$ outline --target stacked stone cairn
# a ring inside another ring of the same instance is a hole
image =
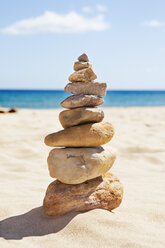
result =
[[[69,76],[69,81],[64,90],[73,94],[61,102],[61,106],[67,109],[63,111],[59,114],[59,119],[64,129],[60,131],[50,134],[45,139],[45,144],[55,148],[51,150],[47,159],[50,176],[57,179],[48,186],[43,204],[43,210],[46,215],[51,216],[57,216],[65,214],[72,211],[82,211],[100,208],[110,210],[117,208],[121,204],[123,193],[123,189],[122,185],[116,176],[108,172],[115,160],[116,156],[114,151],[110,147],[102,146],[110,141],[115,133],[112,124],[102,121],[104,117],[104,113],[102,109],[95,107],[104,103],[103,97],[106,93],[106,83],[93,82],[97,77],[93,70],[86,54],[82,54],[74,64],[74,73]]]

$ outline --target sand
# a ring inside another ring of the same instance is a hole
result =
[[[111,170],[122,182],[124,186],[124,198],[120,207],[110,212],[98,209],[82,213],[71,213],[61,217],[53,218],[43,216],[42,211],[42,203],[48,184],[54,180],[49,175],[46,161],[48,153],[51,148],[45,146],[43,142],[44,137],[51,132],[62,129],[58,120],[59,109],[55,110],[19,110],[19,112],[14,114],[0,114],[0,248],[37,247],[47,248],[51,247],[92,248],[104,248],[109,247],[114,248],[165,248],[165,168],[163,167],[165,162],[165,107],[133,107],[131,108],[104,108],[105,114],[105,121],[109,121],[114,124],[116,131],[115,136],[109,144],[117,149],[117,159]]]

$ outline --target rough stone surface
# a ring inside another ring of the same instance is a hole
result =
[[[73,69],[76,71],[77,71],[87,68],[92,67],[90,66],[92,65],[87,62],[75,62],[74,65]]]
[[[52,216],[60,216],[72,211],[83,211],[95,209],[97,208],[109,210],[113,210],[119,206],[122,200],[123,194],[123,187],[121,183],[117,177],[110,173],[107,173],[104,178],[100,177],[93,179],[77,185],[64,184],[57,180],[53,182],[48,186],[45,197],[43,203],[43,211],[45,215]]]
[[[114,134],[114,129],[111,123],[106,122],[102,122],[100,123],[93,123],[70,127],[60,131],[50,134],[49,135],[45,137],[45,144],[52,147],[90,147],[103,145],[109,142],[112,138]]]
[[[113,149],[108,147],[103,147],[99,147],[87,148],[55,148],[50,152],[47,160],[48,164],[49,172],[51,177],[56,178],[60,181],[67,184],[78,184],[86,181],[100,176],[106,173],[112,166],[115,161],[116,155]]]
[[[60,112],[59,117],[60,122],[63,127],[66,128],[77,125],[87,123],[96,122],[100,122],[102,121],[104,117],[104,113],[102,109],[98,108],[90,108],[80,107],[82,108],[78,108],[67,110],[63,110],[65,111]]]
[[[72,82],[74,83],[69,83],[65,86],[64,90],[73,94],[87,94],[91,95],[104,96],[106,95],[106,91],[107,85],[106,83],[92,82]]]
[[[97,78],[96,74],[94,73],[91,67],[89,68],[83,69],[75,72],[70,75],[68,79],[70,79],[68,80],[72,82],[85,81],[89,81],[93,80]]]
[[[104,103],[104,102],[103,98],[93,95],[88,95],[80,94],[76,94],[78,95],[74,95],[70,96],[61,102],[60,105],[65,108],[69,108],[69,109],[81,107],[91,107],[98,106]]]
[[[78,60],[81,62],[88,62],[89,61],[88,56],[84,53],[78,57]]]

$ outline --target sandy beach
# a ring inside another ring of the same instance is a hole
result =
[[[45,217],[42,213],[42,203],[47,187],[54,179],[49,176],[46,159],[51,148],[45,146],[43,141],[45,136],[50,133],[62,129],[58,117],[60,109],[48,110],[39,110],[19,109],[18,113],[8,114],[0,114],[0,231],[0,248],[33,247],[37,248],[41,247],[72,248],[98,248],[165,248],[165,242],[164,232],[165,228],[165,197],[164,193],[165,185],[165,168],[163,167],[165,162],[165,125],[164,121],[165,111],[165,107],[132,107],[124,108],[104,108],[105,116],[104,121],[109,121],[114,125],[116,133],[109,145],[117,149],[117,159],[110,171],[116,175],[124,185],[124,198],[120,207],[110,212],[99,209],[81,213],[71,213],[61,217],[55,218]]]

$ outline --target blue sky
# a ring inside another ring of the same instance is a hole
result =
[[[30,0],[26,1],[18,0],[0,0],[0,88],[47,89],[63,89],[68,82],[68,77],[73,71],[73,63],[81,53],[86,52],[98,77],[97,81],[107,82],[109,89],[165,89],[165,1],[163,0],[101,0],[74,0],[63,0],[59,1],[53,0]]]

